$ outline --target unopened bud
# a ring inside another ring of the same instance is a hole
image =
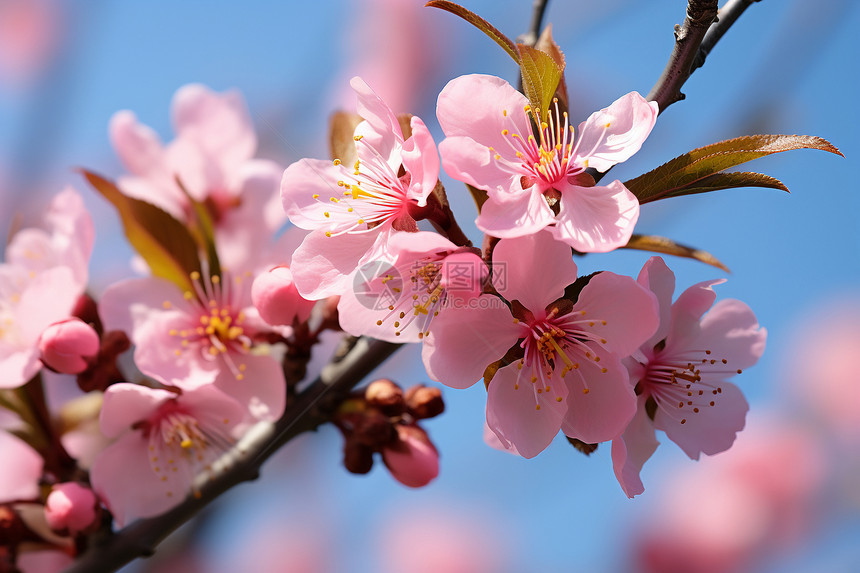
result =
[[[98,521],[100,513],[96,496],[91,489],[74,482],[56,484],[46,501],[45,510],[45,516],[50,528],[58,533],[67,531],[72,533],[85,532],[94,528]]]
[[[403,484],[410,487],[422,487],[434,479],[439,474],[439,457],[437,451],[430,441],[425,432],[416,426],[405,426],[401,425],[397,427],[399,440],[392,447],[385,447],[382,451],[383,460],[393,477]]]
[[[405,399],[408,410],[416,419],[423,419],[435,417],[444,411],[445,406],[440,389],[435,387],[429,387],[422,385],[417,385],[408,389],[406,393]]]
[[[391,420],[380,411],[375,409],[370,409],[364,413],[355,422],[353,430],[353,438],[359,442],[373,448],[379,448],[397,438]]]
[[[365,399],[367,403],[380,409],[387,415],[392,416],[396,416],[402,414],[405,408],[402,389],[396,384],[390,380],[386,379],[380,379],[371,383],[365,390]]]
[[[77,374],[87,369],[90,361],[97,355],[100,345],[99,336],[91,326],[76,318],[72,318],[49,325],[42,333],[39,342],[39,346],[42,362],[48,367],[58,372],[68,374]]]
[[[285,266],[279,266],[257,276],[253,283],[251,292],[253,304],[259,312],[261,318],[271,325],[292,325],[295,319],[302,323],[308,319],[315,302],[304,299],[299,293],[293,281],[292,274],[289,268]]]
[[[353,440],[347,439],[344,446],[344,466],[349,472],[357,474],[366,474],[372,469],[373,463],[373,450],[367,446]]]

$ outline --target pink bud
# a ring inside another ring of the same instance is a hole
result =
[[[383,461],[395,479],[407,486],[416,488],[426,485],[438,475],[439,471],[438,453],[423,430],[414,426],[407,426],[397,425],[398,439],[394,447],[385,447],[382,451]]]
[[[42,363],[58,372],[68,374],[78,374],[88,369],[88,360],[92,359],[98,353],[100,346],[99,336],[91,326],[76,318],[72,318],[49,325],[42,333],[39,342]]]
[[[256,277],[252,286],[252,301],[263,319],[271,325],[293,325],[294,318],[301,322],[307,320],[315,303],[302,298],[294,284],[291,271],[287,266],[278,266]]]
[[[45,510],[46,519],[50,528],[55,531],[68,531],[72,533],[83,532],[95,524],[99,515],[97,498],[91,489],[74,482],[66,482],[54,486],[46,501]]]

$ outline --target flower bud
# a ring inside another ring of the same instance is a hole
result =
[[[98,501],[92,490],[75,482],[66,482],[54,486],[46,501],[45,510],[45,516],[49,526],[53,530],[59,532],[68,531],[72,533],[84,532],[96,525],[99,515]]]
[[[404,409],[403,391],[399,386],[390,380],[386,379],[380,379],[371,383],[365,390],[365,399],[367,403],[378,408],[387,415],[394,416],[402,414]]]
[[[373,451],[370,447],[353,440],[347,439],[344,445],[344,466],[350,472],[356,474],[366,474],[372,469],[373,463]]]
[[[435,417],[444,411],[445,406],[440,389],[435,387],[429,387],[422,385],[417,385],[408,389],[406,393],[405,400],[410,413],[417,419],[423,419]]]
[[[282,325],[291,326],[296,319],[300,322],[306,321],[309,317],[315,302],[306,300],[299,294],[293,281],[290,269],[286,266],[278,266],[256,277],[253,283],[251,293],[253,303],[262,318],[271,325]]]
[[[57,372],[68,374],[77,374],[86,370],[89,365],[89,361],[97,355],[100,345],[99,336],[91,326],[76,318],[71,318],[50,325],[42,333],[39,342],[39,346],[42,362],[48,367]]]
[[[407,426],[397,425],[399,441],[393,446],[383,448],[382,453],[383,460],[393,477],[403,484],[410,487],[421,487],[426,485],[438,475],[439,469],[438,452],[432,444],[425,432],[416,426]]]

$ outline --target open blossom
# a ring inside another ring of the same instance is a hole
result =
[[[217,93],[200,84],[190,84],[179,89],[173,98],[171,116],[176,138],[165,146],[152,129],[140,123],[133,112],[125,110],[116,113],[110,121],[110,137],[113,146],[130,175],[118,178],[119,186],[126,195],[155,204],[183,222],[191,220],[193,210],[188,196],[204,204],[212,216],[219,256],[223,265],[236,272],[254,267],[258,257],[267,250],[273,233],[282,226],[286,218],[278,203],[278,184],[283,169],[275,162],[253,158],[257,147],[257,139],[247,107],[239,91]]]
[[[39,346],[39,338],[43,330],[53,323],[68,318],[87,283],[87,267],[94,237],[92,221],[76,191],[67,188],[53,199],[45,216],[45,228],[25,228],[15,234],[6,250],[6,262],[0,264],[0,388],[13,388],[23,385],[41,369]]]
[[[160,514],[182,501],[192,489],[196,475],[212,470],[211,463],[227,450],[234,442],[233,430],[243,419],[244,410],[240,404],[212,386],[204,386],[181,394],[127,383],[114,384],[106,391],[100,417],[100,428],[106,436],[117,440],[100,453],[91,470],[91,481],[94,489],[103,500],[120,528],[135,518]]]
[[[254,418],[270,420],[280,416],[285,406],[285,382],[280,363],[256,342],[259,335],[271,329],[258,316],[250,301],[250,281],[245,275],[222,279],[217,275],[205,280],[195,271],[191,277],[195,291],[183,291],[171,282],[155,278],[133,279],[114,284],[106,290],[99,304],[99,310],[107,330],[124,330],[136,346],[134,356],[138,368],[145,374],[183,389],[192,389],[208,384],[215,384],[225,392],[247,406]]]
[[[488,386],[487,423],[505,447],[525,457],[534,457],[548,445],[561,428],[567,435],[592,443],[608,440],[620,433],[635,412],[635,396],[621,359],[632,352],[655,331],[657,324],[656,304],[651,294],[632,279],[604,271],[592,277],[575,302],[564,298],[566,287],[576,281],[577,268],[567,247],[544,232],[526,237],[500,240],[493,253],[493,283],[498,293],[510,302],[510,308],[493,295],[480,295],[484,302],[471,308],[452,309],[436,318],[434,334],[424,345],[424,363],[431,377],[451,387],[466,388],[482,377],[487,366],[508,354],[509,362],[498,370]]]
[[[597,186],[585,170],[591,168],[603,172],[637,152],[655,124],[658,111],[656,102],[648,102],[634,91],[620,98],[607,108],[594,113],[580,125],[576,135],[566,113],[559,113],[557,104],[540,123],[537,138],[533,134],[531,117],[543,115],[530,108],[524,95],[500,78],[484,75],[468,75],[451,80],[438,97],[437,116],[447,137],[439,146],[444,170],[453,177],[488,192],[488,198],[475,222],[481,230],[496,237],[507,238],[528,235],[548,227],[555,238],[582,252],[605,252],[627,244],[639,215],[639,201],[617,180],[605,186]]]
[[[612,454],[616,475],[625,492],[631,497],[645,491],[638,473],[656,448],[655,428],[663,431],[692,459],[698,459],[701,453],[712,455],[730,448],[738,432],[743,429],[748,405],[740,390],[727,380],[756,363],[764,351],[767,330],[760,328],[751,308],[738,300],[727,299],[713,305],[716,295],[711,287],[722,280],[702,282],[687,289],[672,303],[675,281],[674,275],[660,257],[651,257],[642,270],[637,281],[655,293],[660,306],[660,328],[629,361],[630,381],[635,385],[638,396],[638,411],[622,436],[613,441]]]
[[[24,500],[36,499],[39,494],[39,481],[42,475],[44,462],[41,456],[29,445],[21,439],[5,430],[0,430],[0,457],[3,461],[0,471],[0,503]]]
[[[341,293],[348,285],[347,276],[358,267],[384,253],[391,235],[397,231],[417,231],[417,225],[411,213],[412,209],[424,206],[438,179],[439,159],[432,136],[419,117],[411,117],[411,136],[406,139],[392,110],[357,76],[350,82],[358,97],[358,112],[364,120],[356,129],[354,138],[358,158],[354,165],[311,159],[303,159],[291,165],[283,174],[281,193],[284,208],[292,223],[311,232],[293,256],[293,275],[300,293],[308,298],[317,299]]]
[[[353,288],[344,291],[338,305],[340,325],[347,332],[354,335],[364,335],[393,342],[417,342],[430,334],[432,321],[448,308],[465,306],[478,297],[488,274],[488,269],[474,249],[458,247],[437,233],[420,231],[415,233],[396,233],[391,237],[388,248],[392,259],[390,263],[383,260],[361,267],[353,277]]]

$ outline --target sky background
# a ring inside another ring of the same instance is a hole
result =
[[[354,105],[347,80],[360,74],[394,109],[421,115],[439,142],[443,138],[434,114],[436,96],[449,80],[466,73],[490,73],[515,81],[517,72],[508,56],[485,36],[456,17],[409,0],[289,2],[45,1],[47,9],[28,34],[30,55],[44,46],[45,56],[28,67],[9,64],[22,61],[0,7],[0,230],[4,237],[15,215],[34,221],[47,197],[69,184],[83,193],[96,221],[97,244],[91,268],[94,292],[129,272],[129,255],[110,209],[72,170],[80,165],[115,178],[123,172],[106,136],[111,114],[127,108],[170,141],[169,107],[173,92],[186,83],[201,82],[216,90],[235,88],[245,94],[261,140],[259,155],[287,165],[303,157],[326,157],[327,116],[335,109]],[[725,277],[717,296],[744,300],[768,330],[768,349],[759,364],[735,380],[751,402],[750,425],[773,416],[802,420],[804,404],[790,384],[792,362],[833,317],[860,300],[860,190],[855,179],[860,155],[856,29],[860,29],[860,8],[849,0],[769,0],[752,5],[683,88],[688,98],[665,111],[638,155],[612,171],[612,177],[627,180],[695,147],[751,133],[809,134],[828,138],[846,158],[807,149],[764,158],[743,167],[780,178],[791,190],[737,189],[644,205],[636,232],[658,234],[712,252],[732,270],[730,275],[697,262],[666,258],[677,277],[678,291],[702,280]],[[264,466],[261,482],[239,487],[177,539],[196,538],[200,551],[190,558],[201,571],[225,572],[256,558],[285,572],[290,561],[322,559],[311,571],[410,573],[393,547],[426,524],[453,556],[459,546],[494,572],[618,572],[631,570],[637,527],[659,519],[661,504],[679,468],[694,465],[667,439],[643,471],[646,493],[632,501],[625,498],[612,473],[608,443],[587,459],[559,438],[535,460],[524,460],[488,448],[481,439],[486,391],[478,384],[466,391],[444,390],[448,411],[425,424],[442,456],[440,476],[430,486],[414,491],[395,482],[380,463],[368,476],[351,476],[340,465],[341,438],[332,427],[301,438]],[[577,122],[631,90],[647,93],[662,71],[673,45],[672,28],[684,17],[684,1],[562,0],[550,3],[546,18],[567,58],[566,75],[573,119]],[[767,557],[755,566],[767,571],[849,571],[860,559],[858,501],[847,497],[834,511],[810,521],[810,533],[790,553]],[[463,1],[512,38],[525,31],[531,16],[531,0]],[[416,346],[400,352],[378,371],[406,386],[428,381]],[[603,269],[635,276],[649,254],[621,252],[578,259],[582,273]],[[475,240],[474,206],[462,185],[443,177],[460,223]],[[808,359],[828,363],[826,350]]]

